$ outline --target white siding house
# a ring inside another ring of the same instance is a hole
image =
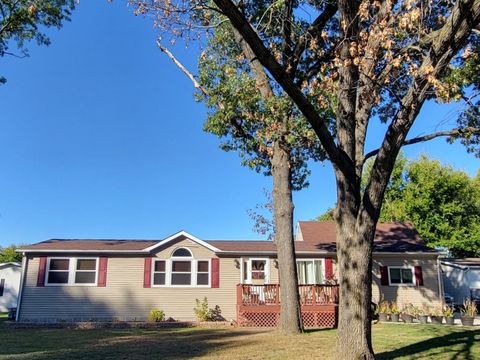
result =
[[[0,312],[7,312],[9,308],[13,308],[17,306],[18,295],[21,275],[21,264],[12,262],[10,263],[4,263],[0,264]]]

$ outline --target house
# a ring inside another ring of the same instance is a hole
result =
[[[21,264],[14,262],[7,263],[0,263],[0,312],[8,312],[10,308],[15,308],[17,305],[19,287],[20,283],[21,271]]]
[[[465,299],[469,299],[472,297],[480,301],[480,258],[468,258],[462,259],[446,258],[441,260],[441,270],[445,293],[447,293],[453,297],[453,301],[455,305],[461,305]]]
[[[94,320],[144,320],[151,309],[162,309],[167,316],[179,320],[193,320],[195,300],[207,297],[210,307],[218,305],[225,319],[237,321],[240,325],[273,326],[278,322],[280,306],[276,246],[272,241],[245,241],[201,240],[186,232],[182,231],[161,240],[70,240],[54,239],[23,247],[24,261],[21,296],[16,319],[20,321]],[[439,254],[424,245],[413,226],[406,224],[379,224],[375,238],[373,295],[376,302],[382,298],[407,303],[436,305],[442,302],[437,259]],[[326,222],[299,222],[295,243],[302,310],[305,324],[312,326],[336,326],[338,287],[335,283],[336,263],[335,224]]]

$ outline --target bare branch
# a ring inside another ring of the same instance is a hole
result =
[[[198,82],[193,74],[165,47],[162,44],[159,38],[156,42],[158,47],[158,48],[170,58],[174,63],[191,81],[196,89],[199,89],[204,95],[208,95],[206,89]]]
[[[425,142],[439,137],[456,136],[461,137],[465,137],[473,135],[480,135],[480,128],[467,127],[465,128],[456,128],[451,130],[443,131],[438,132],[422,136],[417,137],[407,140],[403,142],[402,147],[408,145],[416,144],[421,142]],[[374,150],[364,155],[363,162],[364,162],[368,159],[378,154],[379,149]]]

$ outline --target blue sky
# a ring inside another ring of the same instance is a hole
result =
[[[263,237],[251,231],[253,224],[246,211],[264,200],[263,189],[271,187],[271,179],[241,167],[236,153],[225,153],[218,148],[218,139],[202,131],[205,109],[193,99],[191,84],[155,46],[155,32],[149,20],[133,16],[124,2],[86,1],[79,5],[72,18],[61,31],[49,30],[52,43],[49,47],[29,46],[31,57],[24,59],[9,57],[1,58],[1,74],[9,80],[0,89],[0,245],[31,243],[51,238],[162,238],[182,229],[204,239],[254,239]],[[295,219],[312,219],[335,202],[335,184],[330,164],[312,164],[311,187],[295,194]],[[479,162],[459,145],[449,145],[441,139],[404,149],[410,158],[425,153],[474,175],[479,167]],[[427,104],[410,135],[425,134],[448,126],[454,118],[457,107]],[[191,69],[195,69],[196,49],[176,46],[174,50]],[[370,133],[368,145],[372,148],[381,141],[384,125],[379,125]]]

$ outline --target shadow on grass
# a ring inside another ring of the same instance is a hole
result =
[[[0,347],[0,359],[61,359],[65,360],[80,359],[98,360],[102,359],[189,359],[206,355],[214,357],[216,352],[234,348],[239,348],[257,342],[252,337],[242,338],[242,336],[255,334],[261,331],[238,331],[231,329],[191,329],[131,330],[62,330],[33,329],[13,331],[19,340],[2,338],[4,345]]]
[[[306,328],[305,330],[304,328],[304,333],[309,334],[311,333],[324,332],[336,331],[336,329],[334,328]]]
[[[472,347],[474,343],[480,341],[480,330],[466,330],[464,331],[456,332],[411,344],[407,346],[390,351],[383,352],[376,355],[377,359],[382,360],[393,359],[415,355],[415,358],[419,357],[432,358],[437,355],[442,355],[441,359],[458,360],[456,359],[473,360],[478,359],[478,353],[474,354],[472,352]]]

